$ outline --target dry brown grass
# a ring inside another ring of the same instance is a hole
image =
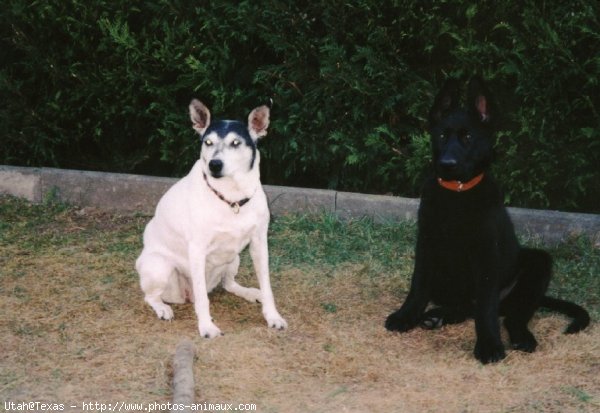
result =
[[[159,321],[149,307],[143,303],[133,266],[145,218],[119,217],[95,210],[80,216],[73,209],[58,214],[55,221],[29,227],[23,222],[23,235],[18,242],[0,243],[0,348],[0,399],[15,401],[39,400],[69,403],[88,401],[165,402],[171,398],[170,379],[171,359],[176,345],[183,336],[193,338],[196,348],[195,376],[198,402],[255,403],[259,412],[596,412],[600,410],[600,328],[595,324],[581,334],[570,336],[560,334],[567,321],[545,314],[537,317],[531,325],[541,345],[534,355],[509,350],[507,359],[495,365],[483,366],[473,359],[474,333],[472,321],[434,331],[415,330],[403,335],[388,333],[383,327],[384,317],[401,302],[392,291],[406,291],[406,274],[382,278],[376,282],[364,275],[368,268],[361,264],[348,264],[329,269],[325,278],[320,268],[283,268],[272,274],[277,304],[290,326],[284,333],[267,329],[259,307],[220,291],[211,296],[212,315],[226,336],[208,341],[198,337],[194,309],[189,305],[176,306],[174,322]],[[244,284],[256,285],[248,266],[244,266],[239,277]],[[36,244],[37,233],[46,241]]]

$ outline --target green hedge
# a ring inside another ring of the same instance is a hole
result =
[[[188,120],[187,105],[193,96],[202,99],[217,117],[244,118],[251,109],[272,96],[274,103],[270,133],[262,144],[262,174],[264,183],[330,188],[341,190],[416,196],[429,162],[425,118],[434,94],[448,75],[466,77],[477,72],[488,78],[502,108],[503,130],[498,134],[496,173],[507,191],[507,202],[514,205],[600,212],[600,25],[598,0],[529,2],[407,1],[165,1],[52,0],[42,1],[5,0],[0,10],[0,163],[180,176],[187,172],[200,150]]]

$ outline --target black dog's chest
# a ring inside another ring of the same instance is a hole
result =
[[[440,228],[440,233],[431,248],[435,251],[430,252],[430,257],[434,257],[432,262],[433,268],[432,275],[434,279],[431,284],[433,288],[432,295],[433,301],[439,304],[458,304],[471,301],[473,297],[473,287],[476,283],[477,276],[475,268],[477,258],[474,254],[469,234],[465,233],[456,233],[462,229],[448,225]]]
[[[473,208],[473,204],[464,204],[460,202],[446,202],[440,205],[432,203],[430,212],[423,217],[429,236],[429,241],[424,252],[432,267],[431,275],[432,299],[435,303],[445,305],[459,305],[472,302],[474,295],[474,289],[480,276],[477,269],[481,266],[477,263],[481,258],[478,254],[478,243],[483,242],[480,238],[480,229],[484,225],[480,210]]]

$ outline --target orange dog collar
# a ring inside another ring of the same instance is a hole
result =
[[[457,192],[462,192],[471,189],[481,182],[483,178],[484,174],[483,173],[466,182],[456,181],[457,180],[451,181],[446,181],[441,178],[438,178],[439,185],[449,190]]]

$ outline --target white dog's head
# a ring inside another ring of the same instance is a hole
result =
[[[203,162],[204,172],[214,178],[231,177],[240,173],[247,173],[257,166],[257,140],[266,135],[269,123],[270,109],[266,106],[257,107],[249,113],[247,125],[239,121],[225,120],[211,121],[211,114],[207,107],[199,100],[193,99],[189,106],[190,115],[194,128],[201,137],[201,149],[200,158]]]

